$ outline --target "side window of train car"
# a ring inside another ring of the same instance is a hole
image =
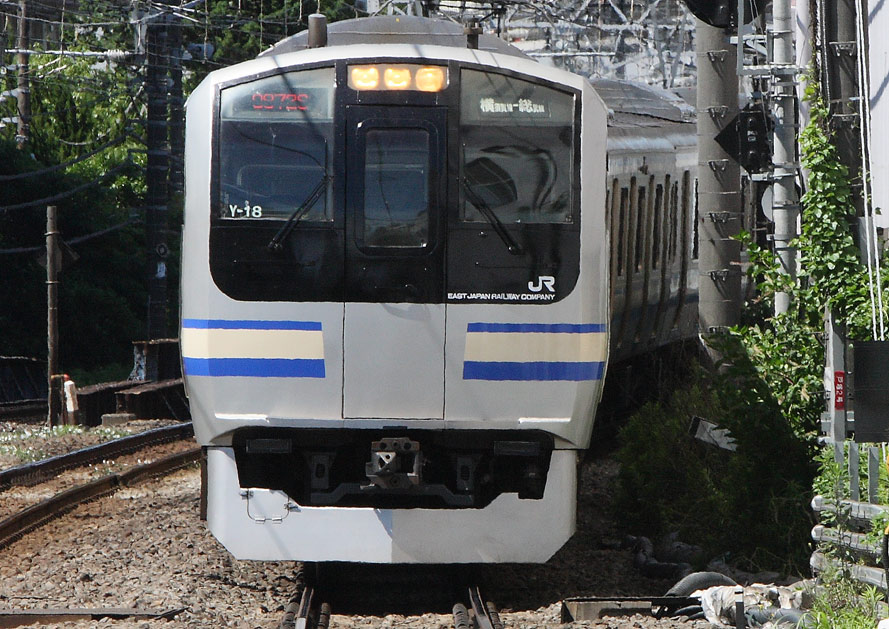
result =
[[[669,221],[668,244],[668,259],[671,265],[675,262],[677,249],[677,243],[678,227],[677,227],[679,212],[679,182],[673,182],[671,187],[670,200]]]
[[[652,240],[652,269],[659,269],[661,250],[661,236],[662,214],[664,210],[664,205],[663,201],[664,195],[664,184],[656,184],[653,217]],[[667,175],[667,184],[669,181],[669,175]]]
[[[219,203],[216,209],[218,218],[227,221],[256,219],[267,220],[285,220],[302,207],[301,222],[332,220],[329,183],[331,154],[334,81],[332,67],[277,75],[221,90],[219,144],[226,149],[219,151]]]
[[[624,274],[624,258],[626,234],[626,223],[628,218],[630,191],[629,187],[622,187],[620,193],[620,206],[618,214],[617,247],[617,275],[621,278]]]
[[[699,257],[699,219],[698,196],[698,190],[697,179],[694,179],[693,188],[688,203],[690,203],[690,211],[692,223],[692,231],[691,258],[696,261]]]
[[[638,189],[636,206],[635,211],[635,222],[634,265],[634,272],[638,272],[643,270],[645,247],[645,233],[647,206],[647,186],[640,186]]]

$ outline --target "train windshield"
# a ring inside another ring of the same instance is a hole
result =
[[[486,222],[491,212],[501,223],[573,223],[574,95],[504,75],[468,70],[462,71],[461,124],[461,181],[465,184],[460,204],[460,219],[470,222]]]
[[[223,220],[268,219],[286,220],[299,211],[302,221],[332,221],[331,180],[330,164],[332,159],[334,76],[333,67],[272,76],[221,90],[219,143],[225,150],[220,151],[218,217]],[[326,188],[308,208],[302,207],[313,197],[312,193],[326,177]]]
[[[370,130],[366,135],[364,193],[364,230],[363,245],[373,247],[426,247],[429,236],[429,159],[430,141],[428,131],[420,127]]]

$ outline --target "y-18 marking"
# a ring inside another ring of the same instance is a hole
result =
[[[243,208],[235,204],[229,204],[228,209],[228,218],[262,218],[263,208],[259,205],[250,206],[249,201],[245,201],[245,204]]]

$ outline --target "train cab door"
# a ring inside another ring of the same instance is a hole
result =
[[[444,402],[444,260],[446,173],[446,115],[445,108],[349,106],[347,110],[346,153],[346,214],[343,414],[345,419],[442,419]]]

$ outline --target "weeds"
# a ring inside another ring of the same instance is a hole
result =
[[[866,586],[854,580],[846,568],[828,570],[820,575],[821,587],[816,595],[812,609],[809,614],[810,621],[806,626],[812,629],[873,629],[886,614],[883,594],[874,586]]]

